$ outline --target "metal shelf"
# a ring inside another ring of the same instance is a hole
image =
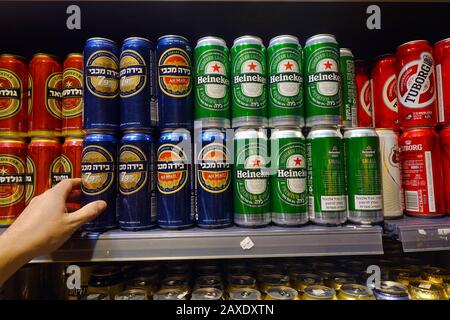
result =
[[[386,220],[384,225],[385,233],[390,236],[392,236],[402,242],[403,250],[405,252],[439,251],[446,250],[450,250],[450,217],[431,219],[417,218],[406,216],[404,218],[396,220]]]

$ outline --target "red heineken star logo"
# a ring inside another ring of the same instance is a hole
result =
[[[249,71],[256,71],[256,67],[257,65],[252,62],[252,63],[248,65],[249,69]]]
[[[294,159],[295,165],[296,166],[300,166],[302,161],[299,157],[297,157]]]
[[[213,72],[219,72],[220,68],[220,67],[216,62],[216,64],[212,66],[213,70]]]
[[[286,70],[292,70],[293,64],[292,64],[288,61],[285,65],[284,63],[285,69]]]
[[[325,69],[331,69],[333,65],[330,61],[326,61],[328,62],[324,63]]]
[[[253,164],[252,162],[253,167],[260,167],[260,162],[262,162],[258,159],[253,160]]]

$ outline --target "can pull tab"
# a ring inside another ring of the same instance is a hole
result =
[[[241,248],[244,250],[249,250],[253,248],[255,244],[251,239],[250,237],[245,237],[240,243]]]

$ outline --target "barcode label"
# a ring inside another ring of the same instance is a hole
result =
[[[426,175],[428,194],[429,209],[431,212],[435,212],[436,210],[435,202],[434,189],[433,171],[432,162],[432,156],[431,151],[425,151],[425,157]]]
[[[442,86],[442,77],[441,64],[437,64],[439,65],[436,65],[436,72],[437,92],[438,112],[438,121],[440,122],[444,122],[444,116],[445,118],[444,111],[444,99],[443,94],[444,94]]]
[[[407,210],[412,211],[418,212],[419,210],[419,203],[418,192],[416,191],[405,191],[405,205]]]

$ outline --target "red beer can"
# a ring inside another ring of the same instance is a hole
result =
[[[61,151],[61,145],[57,139],[47,138],[33,138],[28,146],[27,165],[27,174],[29,178],[26,181],[26,199],[28,203],[32,198],[41,194],[52,187],[61,180],[61,163],[60,159]]]
[[[437,95],[438,117],[438,122],[446,125],[450,124],[450,38],[448,38],[435,43],[433,53],[435,59],[436,71],[436,83]]]
[[[64,178],[81,178],[81,157],[83,146],[83,139],[76,137],[67,137],[62,147],[61,156],[61,168],[65,169]],[[80,209],[80,204],[75,202],[70,202],[65,205],[71,209]],[[75,194],[80,194],[80,190],[77,190],[72,193]]]
[[[27,120],[28,92],[28,69],[25,60],[25,58],[9,54],[2,54],[0,57],[0,136],[25,137],[27,134]]]
[[[377,57],[375,64],[372,69],[371,75],[372,87],[372,99],[374,124],[376,128],[388,128],[393,129],[398,127],[397,91],[396,80],[396,63],[394,55],[390,54],[388,54]]]
[[[0,140],[0,227],[10,225],[25,208],[25,182],[27,146],[25,142],[19,139],[6,139],[4,140]]]
[[[32,90],[32,105],[29,122],[29,136],[34,137],[56,137],[61,135],[61,123],[62,67],[57,57],[51,55],[39,53],[34,56],[30,63],[30,71],[33,85]]]
[[[422,127],[418,128],[408,128],[402,135],[399,142],[401,151],[402,173],[402,183],[404,192],[405,204],[405,211],[407,214],[424,217],[434,217],[443,215],[444,211],[443,185],[440,150],[439,137],[436,131],[431,127]]]
[[[450,212],[450,127],[446,127],[440,132],[441,154],[442,164],[444,180],[445,205],[445,211],[448,215]]]
[[[434,69],[434,62],[431,48],[426,40],[416,40],[400,45],[397,49],[396,55],[397,67],[397,90],[398,108],[399,124],[402,128],[426,126],[434,126],[436,123],[435,80]]]
[[[82,73],[83,67],[83,58],[82,54],[76,53],[70,53],[64,61],[62,101],[62,136],[83,136],[82,123],[83,97],[82,96],[83,91],[82,89],[83,77]]]
[[[371,91],[370,80],[368,74],[366,65],[363,60],[356,60],[355,64],[357,95],[357,127],[373,127],[372,112]]]

